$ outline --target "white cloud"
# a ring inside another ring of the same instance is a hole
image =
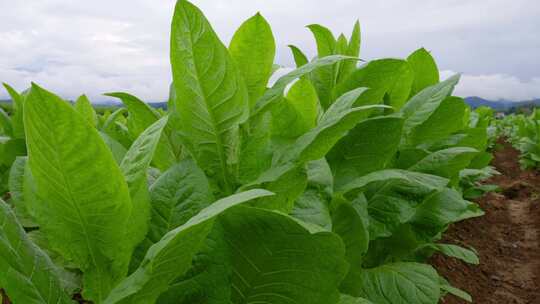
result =
[[[237,27],[246,19],[258,11],[262,12],[272,26],[277,40],[277,63],[292,67],[293,61],[286,45],[294,43],[312,57],[316,51],[313,40],[305,25],[319,22],[337,32],[349,33],[353,24],[358,18],[361,22],[363,33],[362,57],[367,60],[384,57],[404,57],[418,47],[424,46],[434,53],[442,70],[459,70],[468,75],[489,75],[485,76],[464,76],[464,81],[459,90],[475,92],[484,97],[533,96],[540,69],[540,61],[536,60],[540,46],[540,36],[538,35],[540,8],[536,0],[485,0],[481,1],[459,0],[393,0],[377,1],[339,0],[335,1],[317,0],[193,0],[205,13],[222,39],[227,43]],[[129,91],[148,101],[166,100],[170,78],[169,55],[169,28],[175,0],[105,0],[83,1],[59,0],[37,0],[33,1],[0,1],[0,44],[0,81],[8,82],[21,91],[33,81],[67,98],[74,98],[85,92],[95,101],[109,99],[99,94],[112,91]],[[6,98],[6,93],[0,90],[0,98]],[[532,80],[524,82],[515,77]]]
[[[491,100],[503,100],[520,101],[540,98],[540,78],[533,78],[527,81],[523,81],[514,76],[502,74],[476,75],[470,75],[464,74],[461,78],[460,82],[456,88],[455,95],[467,97],[470,96],[477,96]],[[451,71],[441,71],[441,78],[445,79],[457,73]]]

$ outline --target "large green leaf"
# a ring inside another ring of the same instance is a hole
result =
[[[478,255],[473,251],[469,249],[463,248],[463,247],[451,244],[443,244],[437,243],[435,244],[428,244],[422,247],[425,248],[429,248],[433,250],[437,251],[447,256],[459,259],[467,263],[477,265],[480,263]]]
[[[397,59],[382,59],[372,61],[362,66],[351,74],[336,87],[336,93],[338,96],[346,92],[359,87],[365,87],[371,89],[357,101],[357,105],[378,104],[385,102],[396,110],[399,110],[405,103],[408,100],[414,76],[409,65],[406,61]]]
[[[437,304],[439,300],[440,295],[439,276],[433,267],[424,264],[414,263],[393,263],[370,269],[366,269],[358,276],[358,288],[356,296],[360,296],[378,304],[408,304],[412,303],[419,304]]]
[[[132,140],[137,139],[144,131],[158,120],[160,116],[157,112],[147,104],[135,96],[125,93],[109,93],[105,95],[108,96],[115,97],[120,99],[126,107],[129,113],[127,126]],[[155,155],[153,158],[153,162],[155,166],[164,171],[176,162],[176,156],[174,147],[169,138],[169,133],[166,129],[160,138]]]
[[[343,138],[336,145],[329,153],[328,158],[334,172],[336,180],[336,185],[343,185],[355,178],[371,172],[383,169],[387,166],[396,152],[400,142],[401,137],[403,120],[399,117],[389,116],[383,116],[362,121]]]
[[[232,210],[220,217],[219,221],[223,227],[226,240],[229,246],[231,260],[230,264],[233,270],[231,279],[232,291],[231,302],[239,304],[246,303],[271,303],[278,304],[301,303],[323,304],[330,303],[337,303],[339,298],[338,287],[347,269],[347,265],[344,259],[344,247],[339,237],[333,233],[310,231],[295,220],[283,214],[256,208],[241,207]]]
[[[86,95],[81,95],[76,101],[74,105],[76,111],[92,126],[96,127],[97,125],[97,115],[90,101],[87,97]]]
[[[452,134],[464,128],[466,123],[462,121],[468,106],[467,106],[462,98],[454,97],[449,97],[444,99],[437,108],[426,121],[414,128],[409,136],[411,146],[415,147],[420,145],[426,148],[431,148],[431,145],[440,141]]]
[[[227,197],[216,202],[202,211],[183,225],[169,232],[157,243],[150,247],[140,267],[132,274],[121,282],[110,294],[104,303],[109,304],[116,303],[143,304],[154,303],[158,296],[165,291],[174,280],[187,272],[191,265],[193,257],[200,249],[211,230],[215,218],[230,208],[259,197],[271,195],[267,190],[251,190],[250,191],[237,194]]]
[[[5,290],[13,303],[42,304],[55,304],[74,303],[63,289],[61,278],[59,271],[47,255],[34,244],[29,239],[24,230],[18,222],[14,214],[9,208],[7,204],[0,200],[0,284]]]
[[[333,101],[333,90],[337,82],[337,73],[338,65],[334,64],[320,68],[314,71],[311,76],[314,85],[317,91],[321,104],[325,109],[328,108]],[[316,41],[318,54],[318,58],[321,58],[332,55],[337,54],[336,50],[337,42],[331,31],[325,27],[317,24],[314,24],[307,26],[314,35]]]
[[[38,226],[28,212],[28,210],[25,202],[24,191],[24,177],[26,169],[27,159],[26,157],[17,157],[13,163],[9,173],[9,178],[8,182],[9,190],[11,197],[9,202],[19,222],[23,227],[28,228],[37,228]]]
[[[231,56],[235,61],[240,71],[247,86],[249,96],[250,106],[253,107],[258,99],[263,95],[272,72],[276,46],[270,25],[259,12],[241,25],[232,38],[229,49]]]
[[[10,86],[4,82],[3,84],[6,90],[10,96],[12,100],[13,110],[12,120],[13,130],[13,136],[16,138],[24,138],[25,135],[23,119],[24,101],[24,93],[20,94]]]
[[[307,25],[307,27],[312,33],[315,39],[319,58],[320,58],[336,54],[335,53],[336,45],[336,39],[332,33],[329,29],[321,25],[317,24]]]
[[[358,272],[362,272],[362,263],[364,255],[366,254],[369,246],[370,237],[368,228],[369,226],[369,220],[367,210],[367,202],[363,196],[360,196],[351,202],[344,200],[335,206],[332,214],[333,232],[339,235],[344,243],[346,250],[346,257],[349,264],[349,269],[347,275],[341,283],[340,290],[347,293],[353,292],[355,288]]]
[[[11,119],[7,113],[1,108],[0,109],[0,130],[2,135],[6,135],[10,137],[14,136],[13,135],[13,127]]]
[[[447,226],[449,224],[466,219],[483,215],[484,213],[477,204],[464,200],[461,194],[455,190],[451,189],[445,189],[428,196],[418,207],[413,222],[421,227],[436,228]]]
[[[341,61],[348,60],[356,61],[358,59],[353,57],[340,55],[333,55],[319,58],[296,69],[279,78],[273,86],[268,90],[265,93],[258,101],[255,106],[254,110],[251,114],[252,119],[258,116],[268,109],[270,105],[280,101],[284,98],[283,94],[288,85],[297,79],[318,69],[329,66]]]
[[[124,158],[124,157],[127,152],[126,148],[123,145],[113,138],[106,133],[100,131],[100,135],[112,153],[117,163],[120,164]]]
[[[128,127],[133,140],[134,140],[147,128],[152,124],[159,119],[159,115],[147,104],[135,96],[127,93],[120,92],[108,93],[104,95],[120,99],[129,112]]]
[[[384,108],[384,106],[375,105],[359,107],[353,107],[355,100],[365,92],[365,88],[358,88],[341,96],[320,118],[317,126],[302,136],[294,143],[294,147],[289,148],[280,155],[278,161],[293,160],[302,163],[319,159],[325,156],[328,152],[347,132],[358,124],[365,116],[365,111],[378,108]]]
[[[147,234],[150,218],[150,199],[148,189],[147,172],[167,122],[167,117],[164,117],[153,124],[140,134],[126,154],[120,165],[120,168],[124,176],[129,190],[133,208],[128,223],[129,228],[128,236],[133,244],[137,244],[141,242]]]
[[[154,243],[158,241],[169,231],[182,225],[206,207],[213,201],[213,197],[208,180],[200,168],[191,160],[185,160],[171,168],[160,176],[150,188],[150,192],[152,205],[152,219],[150,228],[150,232],[148,236]]]
[[[404,135],[402,140],[402,144],[406,144],[410,141],[409,137],[413,129],[422,124],[437,110],[443,100],[449,96],[458,82],[460,77],[458,74],[444,81],[435,85],[428,87],[417,94],[405,104],[401,111],[405,119],[404,128]]]
[[[177,3],[172,25],[171,44],[171,59],[175,91],[176,95],[175,108],[179,115],[180,127],[189,150],[202,168],[213,175],[223,186],[226,192],[232,192],[232,184],[229,163],[237,149],[238,125],[246,120],[249,114],[248,97],[247,89],[241,76],[226,48],[222,43],[201,11],[189,2],[182,0]]]
[[[339,304],[372,304],[372,302],[362,298],[358,298],[347,295],[343,295],[342,293]]]
[[[425,157],[409,168],[409,170],[442,176],[451,179],[457,179],[459,172],[467,167],[471,161],[478,153],[478,151],[472,148],[464,147],[457,147],[437,151],[430,154]]]
[[[310,130],[316,125],[320,107],[318,97],[314,87],[308,79],[302,78],[291,87],[286,97],[282,102],[276,104],[272,110],[272,135],[287,138],[296,138]]]
[[[289,45],[288,47],[290,48],[293,55],[296,66],[298,68],[302,66],[307,64],[309,61],[304,53],[297,47],[293,45]]]
[[[414,79],[413,88],[410,95],[414,95],[426,88],[433,85],[437,84],[439,81],[439,70],[433,58],[429,52],[425,49],[421,48],[411,54],[407,59],[414,73]]]
[[[360,24],[358,20],[353,27],[353,31],[349,40],[344,54],[349,56],[358,57],[360,56],[361,34]],[[337,82],[340,83],[353,73],[356,68],[357,63],[353,61],[347,61],[340,64],[339,73],[338,77]]]
[[[395,182],[403,187],[417,190],[418,192],[426,194],[432,191],[441,189],[448,185],[449,180],[445,178],[433,175],[397,169],[387,169],[385,170],[376,171],[360,177],[338,189],[339,192],[346,193],[360,191],[372,184],[383,182]]]
[[[332,231],[332,222],[328,204],[323,195],[319,190],[313,189],[308,189],[296,200],[294,207],[290,215],[307,223],[314,224],[323,228],[328,231]]]
[[[127,185],[115,160],[95,128],[91,127],[69,104],[53,94],[33,84],[25,103],[24,118],[28,148],[28,164],[35,182],[38,200],[28,201],[38,223],[45,233],[53,249],[63,255],[67,260],[71,260],[85,272],[84,281],[84,293],[85,297],[99,303],[126,273],[129,254],[134,245],[125,237],[128,229],[127,224],[132,211],[132,206]]]
[[[269,168],[271,164],[273,153],[273,148],[271,144],[271,113],[267,112],[262,117],[262,119],[256,121],[251,125],[252,131],[241,128],[241,145],[237,176],[240,183],[245,184],[255,180],[261,173]]]

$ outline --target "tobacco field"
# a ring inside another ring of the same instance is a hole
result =
[[[495,119],[489,108],[472,109],[452,93],[460,78],[459,74],[441,81],[437,63],[423,47],[403,59],[385,58],[362,62],[360,23],[354,25],[351,33],[336,35],[318,23],[310,26],[318,54],[306,54],[293,44],[289,47],[297,67],[271,83],[270,79],[280,67],[275,64],[276,43],[270,25],[260,13],[243,22],[228,45],[224,45],[202,12],[188,1],[180,0],[175,7],[170,40],[171,84],[167,110],[156,109],[134,95],[123,92],[106,93],[124,104],[113,111],[96,111],[85,94],[72,103],[35,83],[21,92],[4,83],[14,105],[0,112],[0,282],[2,303],[27,304],[63,303],[128,304],[408,304],[465,303],[492,303],[476,299],[478,291],[447,266],[452,265],[473,272],[484,263],[483,247],[462,229],[483,218],[491,196],[508,194],[497,178],[504,175],[493,156],[502,145],[515,147],[523,169],[535,173],[540,165],[540,113]]]

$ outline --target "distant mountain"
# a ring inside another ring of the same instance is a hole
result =
[[[120,101],[116,101],[112,100],[110,101],[106,101],[98,102],[94,103],[94,106],[99,107],[123,107],[123,105]],[[160,108],[166,110],[167,108],[167,102],[148,102],[149,105],[155,108]]]
[[[475,96],[471,97],[466,97],[465,102],[470,105],[474,109],[483,106],[490,107],[497,111],[508,111],[514,108],[515,109],[525,107],[540,107],[540,99],[536,99],[524,101],[496,100],[496,101],[490,100]],[[94,104],[95,108],[123,107],[123,104],[119,101],[111,100],[109,101],[99,102]],[[167,102],[148,102],[149,105],[155,108],[167,109]],[[0,100],[0,105],[7,106],[12,102],[9,100]]]
[[[494,101],[485,99],[478,97],[467,97],[465,99],[466,103],[470,105],[473,108],[477,108],[481,106],[485,106],[490,107],[497,111],[507,111],[513,108],[530,107],[540,107],[540,99],[529,100],[525,101],[516,101],[502,100]]]

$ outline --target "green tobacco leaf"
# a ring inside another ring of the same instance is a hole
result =
[[[97,125],[97,119],[98,121],[97,115],[90,101],[87,97],[86,95],[81,95],[76,101],[74,105],[75,110],[92,126],[96,127]]]
[[[319,112],[319,101],[314,87],[308,79],[302,78],[293,85],[287,94],[286,99],[281,102],[276,104],[272,110],[272,135],[287,138],[296,138],[313,128],[316,124]]]
[[[282,100],[284,92],[287,86],[295,80],[316,70],[345,60],[352,60],[356,62],[357,58],[348,56],[338,55],[334,55],[317,59],[298,68],[279,78],[273,86],[268,90],[265,93],[257,103],[251,115],[252,118],[258,116],[268,109],[269,106]]]
[[[323,67],[312,72],[312,78],[311,76],[314,85],[318,93],[321,104],[325,109],[328,108],[333,101],[333,90],[337,82],[337,76],[338,64]],[[318,58],[322,58],[328,56],[336,54],[337,42],[331,31],[329,29],[317,24],[307,26],[314,35],[316,41],[318,53]]]
[[[24,230],[18,222],[15,216],[6,203],[0,199],[0,242],[0,280],[0,284],[5,290],[13,303],[42,304],[61,304],[74,303],[69,296],[64,290],[59,271],[47,255],[28,238]]]
[[[1,108],[0,109],[0,131],[2,131],[2,134],[11,137],[13,136],[13,128],[12,124],[11,119],[7,113]]]
[[[413,217],[415,213],[415,208],[414,210],[412,199],[394,194],[387,194],[382,191],[382,194],[377,194],[370,198],[368,210],[370,218],[370,236],[372,240],[382,237],[388,237],[395,233],[402,228],[401,225],[410,221]],[[415,194],[412,190],[407,194]]]
[[[305,54],[297,47],[293,45],[288,45],[289,49],[290,48],[294,58],[295,64],[296,62],[296,67],[299,68],[304,65],[308,64],[309,61]]]
[[[465,124],[460,122],[463,118],[468,107],[462,98],[454,97],[449,97],[444,99],[437,108],[426,121],[416,127],[411,131],[410,138],[410,142],[412,146],[416,146],[421,145],[430,148],[430,144],[435,143],[464,128]]]
[[[223,186],[226,192],[232,192],[232,184],[228,161],[237,149],[238,125],[247,120],[249,113],[248,93],[241,75],[228,52],[201,11],[189,2],[181,0],[177,4],[172,24],[171,45],[171,59],[176,97],[175,106],[176,110],[179,115],[180,130],[185,138],[188,148],[201,167],[207,172],[212,173]]]
[[[444,227],[452,223],[474,217],[482,216],[484,213],[477,204],[472,203],[463,199],[460,193],[452,189],[445,189],[433,194],[425,199],[417,208],[417,211],[413,221],[418,225],[422,227]]]
[[[459,259],[467,263],[477,265],[480,263],[478,255],[474,251],[464,248],[460,246],[449,244],[430,244],[423,246],[438,251],[447,256]]]
[[[360,88],[342,95],[321,117],[317,126],[302,136],[294,143],[294,147],[286,152],[283,159],[290,160],[295,160],[302,163],[323,158],[335,144],[340,139],[351,129],[357,125],[365,116],[365,111],[378,108],[384,108],[384,106],[375,105],[360,107],[353,107],[355,100],[365,92],[365,88]]]
[[[253,107],[258,99],[263,95],[272,72],[276,46],[270,25],[259,12],[241,25],[232,38],[229,48],[231,56],[235,61],[241,73],[246,84],[249,96],[250,107]]]
[[[147,104],[135,96],[125,93],[109,93],[105,95],[108,96],[119,98],[126,107],[129,113],[127,126],[132,140],[135,140],[143,132],[160,118],[159,114]],[[167,129],[161,137],[153,160],[154,165],[164,171],[176,162],[176,156],[174,147],[169,138]]]
[[[274,192],[276,195],[258,200],[255,204],[258,207],[267,209],[280,211],[289,214],[293,207],[295,202],[304,192],[308,184],[308,180],[306,172],[304,168],[300,166],[298,167],[292,166],[281,175],[276,175],[274,179],[260,184],[261,188]]]
[[[204,244],[198,253],[194,256],[191,270],[185,276],[178,279],[172,283],[167,291],[161,294],[156,303],[165,304],[231,304],[231,289],[230,278],[232,271],[229,261],[230,257],[227,241],[224,236],[223,228],[218,221],[215,221],[211,233],[208,235]]]
[[[334,172],[336,181],[336,185],[343,185],[357,177],[375,171],[383,169],[387,166],[396,152],[401,139],[403,120],[399,117],[385,116],[387,117],[378,117],[362,121],[343,138],[336,145],[329,153],[328,158]]]
[[[337,43],[335,38],[331,31],[327,28],[318,24],[314,24],[306,26],[312,33],[316,41],[317,46],[318,56],[320,58],[328,56],[335,54],[336,44]]]
[[[349,40],[345,53],[347,55],[355,57],[360,57],[361,33],[360,24],[358,20],[354,26],[353,31]],[[341,64],[338,77],[338,83],[340,83],[353,73],[357,66],[357,62],[351,61],[346,61]]]
[[[335,52],[336,54],[347,55],[348,43],[347,39],[344,34],[340,34],[336,42]]]
[[[209,183],[203,171],[191,160],[185,160],[171,168],[160,176],[150,188],[150,192],[152,205],[152,217],[151,228],[148,236],[154,243],[158,241],[169,231],[178,227],[184,224],[190,219],[213,202],[213,196],[211,192]]]
[[[343,201],[335,207],[332,214],[333,232],[340,236],[346,248],[346,258],[349,265],[349,269],[347,275],[340,284],[340,291],[348,293],[354,292],[358,273],[362,271],[362,263],[364,255],[366,254],[369,246],[370,237],[369,232],[369,221],[367,209],[367,202],[363,196],[361,196],[351,202],[347,201]]]
[[[129,254],[134,245],[125,238],[128,220],[132,211],[132,206],[127,185],[115,160],[96,129],[85,123],[83,119],[67,102],[34,84],[25,102],[24,119],[28,149],[28,163],[36,187],[38,200],[26,201],[49,240],[52,248],[79,266],[84,273],[84,296],[98,303],[105,297],[112,288],[126,273]]]
[[[262,118],[251,125],[252,130],[251,133],[244,128],[241,128],[241,145],[238,169],[238,181],[242,184],[246,184],[256,179],[261,173],[269,168],[271,164],[273,153],[273,148],[271,145],[271,113],[267,112],[262,117]]]
[[[10,192],[11,198],[9,202],[19,222],[23,227],[28,228],[37,228],[38,226],[35,221],[28,212],[28,209],[25,202],[24,191],[24,178],[26,167],[27,161],[27,157],[17,157],[13,163],[9,173],[8,186]]]
[[[306,79],[300,79],[291,87],[287,94],[286,99],[300,115],[301,123],[307,131],[312,128],[315,127],[319,113],[319,102],[316,91],[310,81]]]
[[[471,161],[478,153],[478,151],[472,148],[464,147],[457,147],[437,151],[430,154],[425,157],[409,168],[409,170],[414,171],[441,176],[451,179],[457,179],[459,172],[467,167]]]
[[[458,82],[460,77],[458,74],[444,81],[435,85],[428,87],[417,94],[405,104],[401,111],[405,119],[404,128],[404,136],[401,143],[408,144],[410,134],[414,128],[424,123],[436,110],[440,106],[441,102],[449,96]]]
[[[133,139],[135,139],[146,129],[152,124],[159,119],[159,115],[147,104],[143,101],[136,97],[130,94],[121,92],[117,92],[113,93],[108,93],[104,95],[120,99],[126,108],[129,113],[128,126],[130,133]]]
[[[355,191],[360,191],[370,185],[370,184],[382,182],[396,182],[405,187],[419,191],[423,193],[428,193],[435,190],[439,190],[445,187],[449,182],[449,180],[445,178],[428,174],[421,173],[397,169],[387,169],[385,170],[375,171],[359,178],[349,183],[338,189],[338,191],[344,194]]]
[[[6,90],[10,96],[13,103],[13,112],[12,119],[13,131],[13,135],[15,138],[24,139],[25,134],[24,127],[23,119],[24,101],[24,93],[20,94],[10,86],[4,82],[3,84]]]
[[[147,233],[150,219],[150,198],[148,190],[147,172],[157,147],[163,131],[168,121],[167,115],[153,124],[140,134],[126,154],[120,165],[120,168],[125,178],[129,191],[132,203],[132,210],[131,215],[127,224],[130,228],[126,237],[129,238],[131,243],[136,244],[140,243],[145,237]]]
[[[127,152],[126,148],[123,145],[107,134],[103,132],[100,132],[100,135],[112,153],[115,160],[116,160],[117,164],[120,164],[124,158],[124,157]]]
[[[372,302],[362,298],[358,298],[347,295],[342,294],[340,300],[339,304],[372,304]]]
[[[261,197],[271,195],[271,192],[263,190],[251,190],[221,199],[202,211],[183,225],[169,232],[157,243],[150,247],[140,267],[132,274],[121,282],[110,294],[104,302],[106,304],[119,303],[140,304],[154,303],[160,294],[167,290],[169,286],[174,280],[187,272],[191,266],[192,260],[203,244],[212,227],[215,218],[229,209],[248,201]]]
[[[411,303],[420,304],[437,304],[439,300],[440,296],[439,276],[433,267],[425,264],[413,263],[393,263],[370,269],[366,269],[359,273],[357,293],[353,295],[363,297],[377,304],[407,304]]]
[[[107,133],[109,130],[109,129],[113,127],[115,122],[123,115],[127,112],[127,109],[125,108],[120,108],[116,110],[109,116],[107,118],[103,124],[100,130]]]
[[[473,303],[473,300],[470,294],[458,288],[451,286],[445,279],[441,284],[440,286],[442,291],[444,291],[470,303]]]
[[[351,74],[336,87],[336,95],[338,96],[346,92],[359,87],[365,87],[371,89],[357,101],[356,105],[377,104],[383,103],[387,99],[385,103],[393,107],[398,111],[405,103],[409,97],[414,75],[409,65],[406,61],[397,59],[382,59],[372,61],[362,66]]]
[[[296,200],[294,207],[290,215],[307,223],[314,224],[323,228],[328,231],[332,231],[332,222],[328,204],[323,195],[317,189],[308,189]]]
[[[439,70],[433,58],[429,52],[425,49],[421,48],[411,54],[407,59],[414,73],[414,79],[413,88],[410,95],[414,95],[426,88],[433,85],[437,84],[439,81]]]
[[[231,303],[271,303],[275,304],[306,303],[318,304],[337,303],[339,299],[338,286],[344,275],[347,267],[344,257],[344,250],[342,242],[338,236],[329,232],[312,232],[295,220],[284,214],[257,208],[240,207],[234,209],[220,217],[219,221],[222,225],[230,252],[232,272],[231,284],[232,288]]]

